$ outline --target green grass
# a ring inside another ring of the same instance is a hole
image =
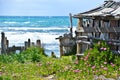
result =
[[[57,58],[47,57],[48,56],[44,55],[44,51],[43,49],[33,48],[34,47],[30,48],[20,54],[1,55],[0,56],[0,80],[35,80],[48,80],[47,77],[51,75],[55,75],[54,78],[54,79],[59,80],[93,80],[94,75],[104,75],[105,77],[114,78],[116,79],[119,74],[120,76],[120,69],[118,63],[114,63],[114,65],[107,63],[103,62],[105,61],[98,63],[100,62],[95,62],[95,60],[92,64],[91,60],[87,61],[85,60],[86,56],[81,57],[81,58],[78,62],[76,59],[75,55],[71,56],[65,56],[61,58]],[[115,59],[118,60],[119,58]],[[89,52],[92,53],[92,52],[93,51]],[[108,69],[103,69],[106,68]],[[86,54],[87,56],[87,53]]]

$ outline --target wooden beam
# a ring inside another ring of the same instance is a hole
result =
[[[6,53],[6,46],[5,33],[3,32],[1,32],[1,52],[2,54]]]
[[[120,46],[120,43],[114,43],[116,42],[113,43],[112,41],[111,45]]]
[[[77,40],[76,43],[87,44],[87,45],[91,45],[92,43],[88,41]]]
[[[84,53],[77,53],[76,56],[77,56],[77,60],[81,59],[79,58],[85,55],[84,54]]]
[[[120,51],[118,51],[112,50],[112,53],[115,54],[120,55]]]
[[[77,40],[84,39],[93,39],[106,41],[111,42],[115,42],[120,43],[120,40],[111,39],[107,39],[103,40],[104,39],[94,37],[84,36],[79,36],[78,35]]]
[[[90,37],[86,36],[77,36],[77,39],[88,39]]]
[[[91,27],[83,27],[79,30],[78,28],[76,31],[79,32],[83,33],[81,32],[88,33],[93,33],[91,32],[99,33],[101,31],[103,33],[119,33],[120,31],[120,27],[101,27],[99,28],[95,27],[97,28]]]

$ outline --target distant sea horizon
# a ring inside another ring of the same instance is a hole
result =
[[[52,51],[58,56],[59,56],[59,41],[54,39],[64,34],[65,33],[69,33],[70,22],[69,17],[70,16],[0,16],[0,32],[5,32],[6,37],[7,37],[10,42],[9,41],[10,45],[8,46],[14,46],[12,45],[19,46],[24,46],[24,41],[27,41],[29,37],[30,38],[32,42],[36,42],[37,39],[40,39],[44,48],[45,48],[45,53],[48,55],[50,55]],[[77,19],[73,19],[73,29],[75,30],[77,23]],[[0,38],[1,40],[1,36]],[[1,45],[1,41],[0,43]]]

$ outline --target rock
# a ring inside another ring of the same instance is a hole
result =
[[[98,80],[99,77],[96,75],[94,75],[94,80]]]
[[[98,79],[99,80],[106,80],[105,76],[101,75],[100,75]]]
[[[119,77],[115,80],[120,80],[120,75]]]
[[[106,76],[100,75],[101,76],[94,75],[94,79],[92,80],[115,80],[117,79],[109,78],[104,77]],[[119,79],[116,80],[120,80],[120,76]]]
[[[49,75],[49,76],[45,78],[48,80],[55,80],[55,75],[54,74],[53,75]]]
[[[105,79],[108,80],[114,80],[116,79],[110,78]]]

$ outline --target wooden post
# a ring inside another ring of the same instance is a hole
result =
[[[9,40],[6,40],[6,50],[7,54],[11,53],[9,51]]]
[[[78,27],[77,28],[78,30],[82,29],[83,26],[82,25],[83,21],[82,18],[79,18],[78,23]]]
[[[60,47],[60,57],[64,56],[63,55],[63,49],[62,40],[62,36],[59,37]]]
[[[12,50],[13,54],[14,53],[16,52],[15,45],[13,45]]]
[[[31,45],[31,42],[29,38],[28,40],[28,47],[32,46]]]
[[[77,43],[77,54],[80,54],[80,43]]]
[[[9,46],[9,39],[8,41],[7,39],[6,44],[7,50]]]
[[[37,40],[36,42],[36,46],[41,48],[41,40]]]
[[[73,29],[72,19],[72,15],[73,14],[69,13],[70,19],[70,33],[72,38],[73,36],[73,35],[72,32],[73,34],[72,27]]]
[[[32,42],[32,46],[35,46],[35,44],[36,43]]]
[[[1,34],[1,52],[2,54],[6,53],[5,42],[5,35],[3,31]]]
[[[25,51],[28,47],[28,42],[26,40],[24,44],[25,44]]]
[[[7,38],[6,36],[4,41],[5,45],[5,49],[7,50]]]
[[[56,56],[54,52],[51,52],[51,56],[52,58],[56,58]]]

